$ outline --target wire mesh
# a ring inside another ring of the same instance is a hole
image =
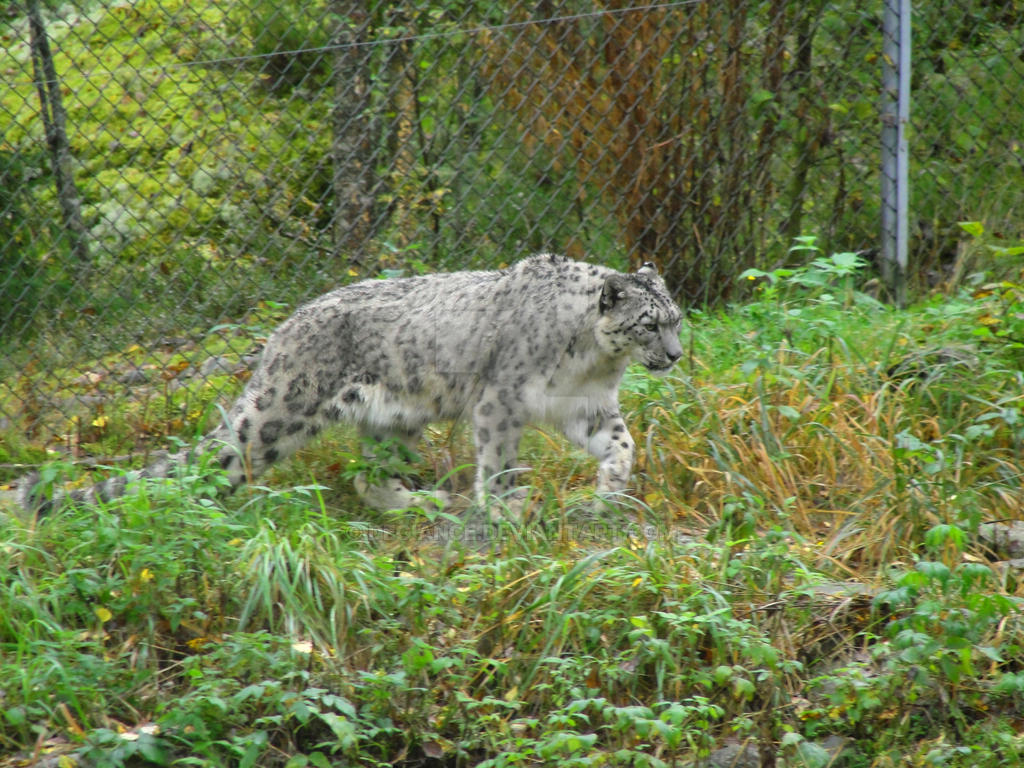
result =
[[[0,156],[0,461],[37,461],[44,447],[74,456],[130,454],[159,438],[199,431],[220,394],[244,380],[266,332],[297,303],[346,280],[405,272],[497,266],[538,250],[552,250],[617,266],[655,260],[682,302],[697,305],[735,297],[742,269],[784,265],[794,236],[814,233],[824,249],[876,250],[879,230],[879,73],[881,4],[735,0],[628,4],[614,0],[547,0],[537,3],[424,2],[396,3],[348,0],[152,0],[49,4],[32,0],[4,6]],[[953,11],[917,9],[911,176],[911,270],[922,279],[943,279],[960,252],[956,221],[983,218],[1005,237],[1020,236],[1023,49],[1017,4],[971,1]]]

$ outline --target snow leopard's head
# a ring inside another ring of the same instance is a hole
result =
[[[683,355],[680,339],[681,312],[671,297],[663,280],[652,263],[647,262],[633,274],[613,274],[606,278],[599,301],[599,318],[596,331],[599,345],[608,354],[617,358],[625,357],[642,364],[650,371],[660,374],[666,373]]]

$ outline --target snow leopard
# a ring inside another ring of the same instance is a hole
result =
[[[171,455],[140,471],[115,476],[92,487],[46,497],[25,480],[23,503],[42,512],[68,502],[106,502],[124,494],[128,484],[140,478],[168,477],[176,467],[206,455],[226,472],[231,491],[252,480],[336,422],[356,425],[371,460],[376,447],[392,441],[414,450],[424,428],[431,423],[465,419],[472,423],[476,464],[473,496],[477,505],[500,498],[522,501],[518,460],[520,439],[527,424],[550,424],[597,459],[596,494],[616,494],[627,490],[635,453],[634,442],[620,412],[618,391],[626,366],[636,361],[655,374],[667,373],[681,357],[681,313],[653,263],[629,273],[552,254],[538,254],[500,270],[455,272],[367,280],[342,286],[301,306],[269,336],[253,375],[220,424],[193,448]],[[366,504],[379,509],[401,509],[422,505],[422,499],[403,477],[358,476],[353,485]]]

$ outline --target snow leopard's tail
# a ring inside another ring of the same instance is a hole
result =
[[[38,471],[20,478],[17,485],[18,501],[25,512],[46,515],[68,506],[87,505],[109,502],[125,495],[132,484],[148,479],[157,479],[171,477],[182,467],[194,460],[194,451],[186,450],[161,456],[143,469],[114,475],[92,486],[66,491],[53,487],[53,482],[45,481]]]

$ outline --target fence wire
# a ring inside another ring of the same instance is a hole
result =
[[[156,0],[49,3],[34,0],[4,5],[0,66],[5,86],[0,102],[0,461],[32,461],[47,447],[75,456],[129,454],[159,438],[198,431],[220,393],[244,380],[265,333],[297,303],[340,283],[366,276],[501,265],[534,251],[551,250],[614,265],[656,261],[683,304],[733,299],[742,269],[786,264],[794,237],[812,233],[824,249],[878,252],[882,3],[732,0],[625,4],[611,0],[514,3],[324,0]],[[1024,65],[1019,2],[971,0],[949,9],[916,8],[911,157],[911,283],[933,284],[965,269],[959,220],[979,220],[1000,237],[1020,238]]]

